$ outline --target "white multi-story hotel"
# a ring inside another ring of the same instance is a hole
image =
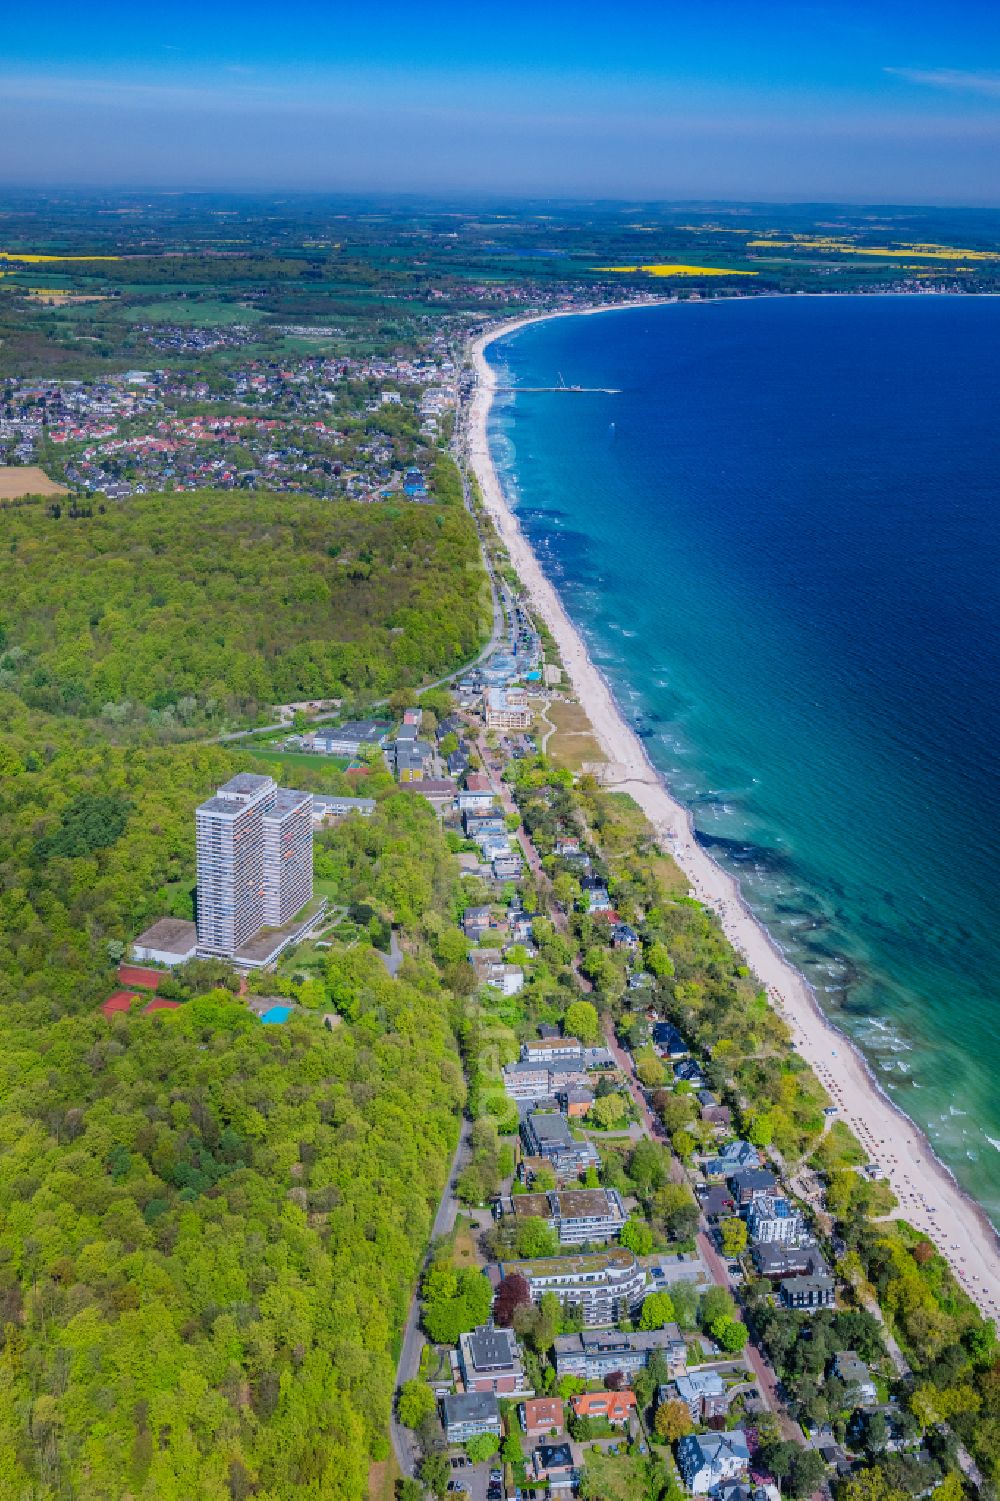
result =
[[[279,788],[271,777],[243,772],[233,777],[196,810],[198,897],[198,951],[231,958],[265,926],[278,927],[288,922],[312,896],[312,794]]]
[[[264,903],[264,925],[279,927],[292,920],[312,896],[312,858],[313,824],[312,794],[278,787],[274,804],[264,815],[265,898]]]

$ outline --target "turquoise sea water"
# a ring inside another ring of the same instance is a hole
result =
[[[1000,981],[997,970],[1000,929],[1000,298],[775,298],[678,305],[534,324],[490,347],[503,384],[621,387],[619,395],[500,393],[490,418],[493,455],[530,541],[672,791],[691,807],[700,838],[740,879],[748,902],[812,982],[825,1009],[860,1044],[885,1088],[927,1131],[939,1154],[1000,1226]]]

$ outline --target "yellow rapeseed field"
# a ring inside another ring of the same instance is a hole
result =
[[[658,277],[687,276],[756,276],[758,272],[750,270],[736,270],[729,268],[713,268],[683,264],[658,264],[623,266],[609,266],[593,268],[601,272],[633,273],[642,272]]]
[[[0,261],[15,262],[27,264],[35,264],[65,262],[97,262],[118,261],[121,257],[113,255],[90,255],[86,256],[72,255],[54,255],[19,253],[4,252],[0,250]]]
[[[897,247],[882,247],[860,246],[846,239],[795,236],[786,240],[750,240],[747,247],[756,248],[795,248],[831,251],[844,254],[880,257],[915,257],[922,260],[957,260],[1000,261],[1000,252],[965,249],[928,244],[903,244]]]

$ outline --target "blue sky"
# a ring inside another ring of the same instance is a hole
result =
[[[548,3],[403,5],[394,0],[287,4],[178,2],[162,7],[105,0],[87,6],[55,0],[5,16],[0,52],[0,182],[10,185],[90,185],[529,194],[634,198],[744,198],[1000,204],[1000,5],[984,0],[879,0],[792,4],[782,0],[636,0],[629,4]]]

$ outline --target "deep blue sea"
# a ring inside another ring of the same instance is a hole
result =
[[[501,393],[490,421],[494,455],[530,541],[672,791],[692,809],[701,839],[740,878],[747,900],[812,982],[825,1009],[860,1044],[887,1090],[928,1132],[939,1154],[1000,1226],[1000,488],[1000,299],[925,296],[732,300],[644,309],[532,325],[492,346],[489,357],[513,386],[572,384],[620,388],[620,395]]]

